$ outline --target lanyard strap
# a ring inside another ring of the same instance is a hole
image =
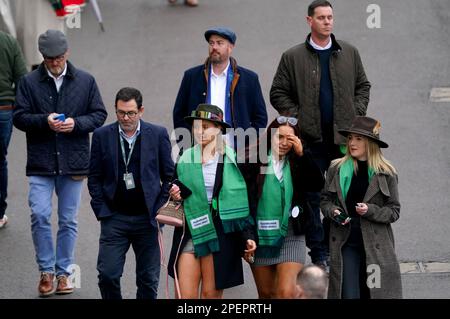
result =
[[[136,144],[136,138],[134,141],[131,145],[131,148],[127,160],[126,157],[126,153],[125,151],[123,138],[124,137],[120,136],[120,140],[122,155],[123,160],[125,165],[125,169],[126,173],[128,173],[128,169],[127,169],[133,152],[135,144]]]

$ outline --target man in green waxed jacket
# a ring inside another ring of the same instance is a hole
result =
[[[270,100],[274,108],[282,115],[298,117],[302,138],[305,142],[305,148],[309,148],[315,160],[324,173],[328,168],[331,160],[342,156],[339,146],[345,144],[345,139],[337,133],[337,129],[348,128],[356,115],[366,115],[371,85],[367,78],[357,49],[344,41],[336,40],[332,33],[333,27],[333,7],[328,1],[316,0],[309,5],[308,10],[307,22],[311,29],[311,33],[307,36],[306,41],[287,50],[282,56],[271,87]],[[311,249],[310,254],[313,262],[324,267],[327,259],[327,231],[323,229],[320,219],[320,193],[311,193],[308,198],[315,215],[314,225],[306,235],[307,246]]]
[[[7,225],[8,218],[5,214],[7,206],[6,200],[7,194],[7,184],[8,180],[7,161],[6,159],[8,146],[11,138],[12,130],[12,111],[14,106],[15,96],[15,88],[21,76],[27,73],[25,62],[18,42],[10,35],[0,31],[0,229]]]

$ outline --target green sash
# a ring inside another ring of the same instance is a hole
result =
[[[344,201],[346,200],[346,198],[349,188],[351,184],[352,178],[354,174],[354,161],[351,157],[343,163],[339,169],[340,179],[339,184],[340,182],[340,188],[341,188]],[[369,184],[374,174],[374,172],[373,168],[369,167],[368,170]]]
[[[219,244],[216,231],[213,222],[211,210],[218,211],[220,216],[225,233],[240,231],[255,224],[249,213],[247,191],[245,181],[238,168],[235,159],[235,154],[233,150],[225,145],[223,180],[222,186],[217,199],[213,198],[211,208],[208,203],[204,181],[201,162],[201,150],[199,144],[185,151],[181,157],[177,166],[177,172],[179,180],[189,188],[190,188],[193,194],[183,201],[186,220],[191,233],[196,256],[205,256],[212,252],[220,251]]]
[[[259,200],[257,210],[257,229],[259,240],[259,244],[256,253],[257,257],[269,258],[279,256],[281,247],[287,234],[290,211],[293,195],[293,186],[290,166],[288,158],[285,158],[285,162],[283,168],[283,178],[282,183],[278,180],[274,172],[271,153],[269,159],[268,167],[265,178],[261,197]]]

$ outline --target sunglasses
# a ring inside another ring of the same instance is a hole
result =
[[[223,117],[217,114],[205,111],[195,111],[195,110],[191,112],[191,116],[194,117],[198,117],[204,119],[209,119],[214,120],[223,121]]]
[[[280,116],[276,119],[279,125],[280,124],[285,124],[287,123],[292,126],[296,126],[298,122],[298,119],[293,117]]]

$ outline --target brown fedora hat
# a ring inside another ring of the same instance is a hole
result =
[[[388,144],[380,140],[379,135],[379,131],[381,127],[381,123],[377,120],[366,116],[356,116],[353,121],[349,129],[341,129],[337,131],[344,136],[348,136],[348,134],[352,133],[364,136],[369,138],[376,142],[381,148],[387,148]]]

